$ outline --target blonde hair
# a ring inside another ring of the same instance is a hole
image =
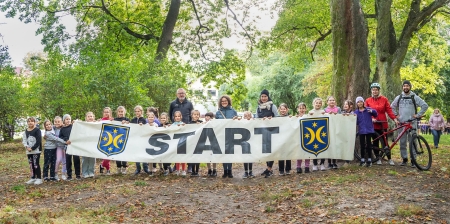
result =
[[[47,119],[47,120],[44,121],[44,130],[46,130],[46,124],[49,123],[52,125],[51,121]],[[53,127],[52,128],[53,130]]]
[[[134,107],[134,110],[139,109],[137,110],[143,111],[143,107],[139,105],[138,105]]]
[[[109,107],[105,107],[104,106],[103,111],[108,110],[109,110],[110,113],[112,113],[112,109]]]
[[[126,114],[126,110],[124,106],[118,106],[116,110],[116,114],[119,110],[119,109],[123,109],[124,110],[124,114]]]
[[[323,102],[322,98],[318,97],[314,98],[313,101],[312,105],[314,108],[316,101],[320,101]]]
[[[286,107],[284,108],[289,109],[286,103],[281,103],[279,106],[279,110],[281,107]]]
[[[182,113],[179,111],[175,111],[174,114],[174,118],[176,114],[179,113],[181,118],[182,118]]]
[[[90,111],[86,113],[85,116],[86,121],[87,120],[87,116],[90,114],[92,114],[94,118],[95,121],[95,114],[92,112]]]
[[[193,113],[198,113],[200,116],[200,111],[198,110],[192,110],[191,115],[195,114]]]
[[[305,103],[304,102],[300,102],[297,107],[298,108],[301,106],[305,107],[306,110],[307,108],[307,107]]]

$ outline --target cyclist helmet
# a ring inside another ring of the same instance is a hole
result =
[[[370,89],[375,88],[376,88],[380,89],[381,87],[379,83],[372,83],[370,87]]]

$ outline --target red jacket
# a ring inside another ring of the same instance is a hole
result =
[[[386,113],[393,121],[396,117],[393,111],[387,98],[383,96],[380,96],[376,98],[370,97],[365,100],[365,106],[376,110],[378,114],[376,118],[377,121],[387,121]],[[375,130],[388,129],[388,123],[386,122],[384,123],[374,123],[374,128]]]

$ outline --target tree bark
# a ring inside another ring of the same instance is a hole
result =
[[[169,48],[172,43],[173,33],[178,17],[180,9],[181,4],[181,0],[171,0],[169,10],[164,23],[159,43],[158,44],[157,50],[156,61],[160,61],[166,59]]]
[[[353,100],[358,96],[366,97],[369,83],[370,66],[367,39],[367,31],[363,12],[359,0],[331,0],[330,4],[331,10],[331,15],[333,51],[333,65],[332,88],[332,93],[336,99],[336,102],[342,102],[348,99]]]

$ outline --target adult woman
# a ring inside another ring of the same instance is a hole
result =
[[[277,107],[273,104],[271,97],[270,99],[269,91],[264,89],[260,94],[260,98],[258,101],[258,107],[256,113],[256,117],[259,118],[268,118],[277,117],[278,115]],[[266,161],[267,167],[267,168],[261,175],[265,176],[266,178],[271,176],[273,173],[272,168],[274,161],[268,161],[267,163]]]
[[[429,122],[429,126],[431,130],[432,136],[433,134],[434,146],[436,148],[438,148],[439,141],[442,134],[442,130],[446,129],[445,128],[445,122],[443,117],[438,108],[436,108],[435,107],[434,112],[430,117]]]
[[[379,83],[372,83],[370,87],[371,89],[372,96],[365,100],[365,106],[376,110],[378,115],[376,118],[372,118],[372,122],[374,123],[374,129],[378,134],[382,134],[382,132],[388,128],[387,118],[386,113],[392,120],[397,121],[396,117],[393,111],[387,98],[380,94],[380,89],[381,87]],[[390,165],[394,166],[395,164],[391,158],[391,155],[388,155],[389,163]],[[379,146],[379,140],[373,142],[374,145]],[[377,162],[378,165],[382,165],[381,158]],[[378,157],[380,155],[374,155]],[[374,151],[375,153],[379,151]],[[367,156],[370,158],[370,155]]]
[[[226,95],[224,95],[219,98],[218,104],[219,106],[217,113],[216,111],[215,119],[232,119],[237,116],[237,112],[232,108],[232,102],[230,97]],[[232,171],[232,163],[223,163],[224,173],[222,177],[224,178],[229,177],[229,178],[233,178]]]

